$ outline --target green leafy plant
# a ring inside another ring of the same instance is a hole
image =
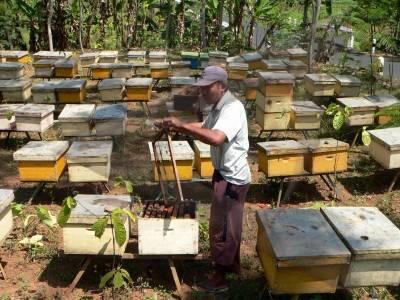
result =
[[[63,200],[63,201],[61,209],[57,217],[57,221],[60,226],[63,227],[67,222],[70,216],[72,209],[76,207],[76,201],[73,197],[69,196]]]
[[[117,289],[128,286],[127,285],[127,283],[132,282],[132,280],[129,274],[129,272],[124,269],[120,266],[110,271],[104,275],[101,279],[99,286],[99,288],[103,289],[107,284],[107,283],[112,282],[112,286]]]
[[[333,103],[331,103],[325,111],[325,114],[334,118],[332,120],[332,125],[335,130],[340,130],[343,126],[344,125],[346,120],[352,113],[352,109],[348,107],[343,107],[337,104]]]
[[[5,115],[7,120],[11,120],[14,115],[14,112],[12,111],[7,111]]]
[[[127,180],[126,180],[121,176],[117,176],[114,180],[114,187],[124,186],[129,194],[133,193],[133,183],[131,181]]]
[[[378,128],[382,128],[399,127],[400,125],[400,104],[396,104],[382,109],[376,113],[376,116],[384,116],[390,118],[390,121],[387,123],[379,126]]]

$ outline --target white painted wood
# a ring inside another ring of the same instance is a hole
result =
[[[32,94],[33,103],[46,104],[55,104],[57,101],[55,90],[56,87],[59,83],[59,81],[42,81],[44,82],[34,83],[31,88]]]
[[[259,79],[259,86],[271,85],[276,84],[290,84],[294,85],[295,83],[295,77],[287,72],[283,71],[284,72],[257,72],[257,75]]]
[[[346,121],[349,126],[360,126],[373,125],[375,121],[375,114],[377,107],[375,104],[363,97],[348,97],[344,98],[337,98],[338,103],[345,107],[348,107],[352,109],[352,113]]]
[[[100,105],[96,107],[95,114],[93,118],[95,126],[95,132],[96,136],[115,136],[124,135],[125,133],[127,121],[127,104],[113,104],[111,105]]]
[[[25,56],[29,56],[29,52],[27,51],[15,50],[17,51],[11,50],[5,51],[0,51],[0,57],[7,58],[19,59],[24,57]]]
[[[109,101],[113,102],[118,101],[122,101],[124,97],[124,88],[113,88],[115,89],[99,90],[101,101],[105,102],[109,102]]]
[[[72,52],[66,51],[40,51],[33,54],[35,61],[42,59],[51,59],[56,60],[62,58],[68,58],[72,56],[73,54]]]
[[[2,93],[3,99],[7,102],[25,102],[30,99],[31,95],[31,88],[32,84],[31,80],[0,80],[0,92]]]
[[[371,138],[371,142],[369,146],[369,152],[372,157],[386,169],[395,169],[400,168],[400,128],[398,127],[396,128],[392,128],[373,130],[369,131]]]
[[[72,68],[77,67],[78,61],[75,59],[71,59],[67,58],[69,59],[64,59],[58,60],[55,62],[54,63],[54,67],[57,68]]]
[[[261,109],[257,106],[256,107],[256,123],[260,126],[262,130],[280,130],[287,129],[289,128],[290,120],[290,111],[286,112],[270,113],[266,113]]]
[[[323,111],[320,107],[311,101],[295,101],[292,106],[291,123],[291,127],[298,130],[315,129],[320,129],[320,122]]]
[[[56,87],[56,91],[64,92],[81,91],[85,88],[86,84],[86,80],[80,79],[74,79],[70,80],[64,80],[60,81],[58,85]]]
[[[116,63],[118,60],[118,51],[101,51],[99,54],[98,58],[98,62],[101,63]]]
[[[374,96],[366,96],[366,98],[377,106],[381,109],[382,108],[388,107],[392,105],[398,105],[400,104],[400,100],[395,97],[391,95],[376,95]]]
[[[0,213],[0,247],[4,241],[11,232],[13,227],[13,217],[10,205],[9,205],[1,212]]]
[[[193,140],[195,152],[199,154],[200,158],[211,158],[210,149],[210,145],[204,143],[198,140]]]
[[[92,118],[95,111],[95,104],[66,104],[63,109],[59,116],[59,122],[89,122]]]
[[[228,70],[242,70],[246,71],[249,70],[249,65],[246,63],[230,62],[232,63],[228,63],[228,67],[227,65]]]
[[[323,138],[321,139],[315,139],[303,140],[299,141],[302,145],[306,146],[311,153],[320,153],[329,152],[336,151],[334,152],[343,151],[348,151],[349,149],[349,144],[346,143],[332,138]]]
[[[18,79],[23,76],[24,76],[24,66],[22,63],[14,62],[6,62],[4,63],[0,63],[0,78],[1,80],[6,79]]]
[[[287,71],[287,66],[282,60],[270,59],[263,59],[262,62],[266,70],[270,72],[281,71]]]
[[[187,141],[172,141],[172,149],[174,156],[175,160],[194,160],[194,152]],[[157,141],[156,144],[157,159],[164,161],[170,161],[171,157],[167,141]],[[148,142],[148,145],[152,161],[154,161],[154,154],[152,144],[151,142]]]
[[[303,154],[307,153],[307,147],[300,143],[294,140],[285,140],[283,141],[273,141],[263,142],[257,143],[257,148],[268,156],[278,155],[295,154]]]
[[[290,112],[292,108],[292,99],[294,98],[287,96],[266,96],[261,92],[257,89],[256,96],[256,103],[257,107],[265,113],[286,112]]]
[[[68,163],[98,163],[96,162],[106,163],[110,161],[113,145],[113,141],[86,141],[84,142],[73,142],[71,146],[66,155]]]
[[[287,66],[288,72],[293,75],[294,75],[296,79],[303,79],[306,73],[307,73],[308,67],[303,61],[297,60],[284,60],[284,62]]]
[[[110,161],[106,162],[98,162],[80,163],[76,163],[68,162],[68,173],[70,182],[108,182],[110,174],[111,165]]]
[[[59,125],[61,129],[63,137],[88,137],[93,135],[93,125],[89,122],[59,122]]]
[[[259,52],[252,52],[248,53],[245,53],[240,55],[243,59],[244,61],[248,63],[251,62],[255,62],[260,61],[264,58],[263,57]]]
[[[193,77],[177,77],[173,76],[175,77],[170,77],[170,83],[171,87],[183,87],[188,85],[192,85],[196,83],[196,79]]]
[[[128,59],[137,60],[145,60],[146,55],[146,51],[142,50],[130,50],[127,55]]]
[[[54,66],[54,60],[49,60],[45,59],[47,60],[39,60],[33,63],[35,74],[36,77],[43,78],[50,78],[54,76],[55,69]]]
[[[30,141],[25,145],[13,154],[13,159],[16,161],[56,161],[68,150],[69,146],[69,141]]]
[[[97,62],[98,58],[98,52],[86,52],[88,53],[84,53],[79,56],[81,66],[84,67],[88,67],[92,64],[94,64]]]
[[[131,78],[133,73],[133,64],[131,63],[119,63],[113,65],[111,73],[112,78]]]
[[[9,207],[11,203],[14,199],[14,191],[10,189],[0,189],[0,213],[4,212]]]
[[[150,78],[132,78],[126,81],[126,87],[150,87],[152,84],[152,79]]]
[[[308,52],[301,48],[290,48],[286,50],[289,55],[289,57],[296,57],[294,58],[303,57],[307,57]]]
[[[47,104],[27,104],[18,108],[14,111],[15,117],[16,127],[18,131],[22,131],[43,132],[52,126],[54,122],[54,114],[55,106]]]
[[[15,109],[19,108],[23,104],[1,104],[0,107],[0,130],[6,130],[15,129],[16,125],[15,121],[15,117],[14,113]]]
[[[150,70],[169,69],[167,68],[169,68],[169,64],[166,62],[150,62]]]

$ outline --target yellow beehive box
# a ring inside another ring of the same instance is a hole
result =
[[[311,101],[295,101],[292,105],[290,127],[297,130],[320,129],[321,117],[325,111],[313,102]]]
[[[168,79],[169,75],[169,64],[165,62],[152,62],[154,63],[150,63],[150,67],[151,77],[154,79]]]
[[[54,63],[55,73],[55,77],[60,78],[74,78],[78,73],[78,61],[75,59],[61,59],[63,60],[58,60]]]
[[[0,130],[11,130],[16,128],[15,115],[15,110],[23,105],[24,104],[0,104]]]
[[[192,149],[187,141],[172,141],[172,149],[176,163],[177,167],[178,173],[180,180],[192,180],[193,174],[193,169],[194,153]],[[155,145],[155,149],[157,157],[157,161],[160,162],[160,169],[162,180],[167,181],[174,181],[175,179],[171,157],[167,141],[158,141]],[[158,182],[159,178],[153,148],[153,144],[149,141],[148,145],[151,157],[154,180]]]
[[[263,56],[258,52],[253,52],[249,53],[241,54],[240,56],[243,58],[244,62],[248,64],[249,70],[258,70],[262,69],[264,65],[262,62]]]
[[[323,139],[319,139],[303,140],[299,142],[308,148],[308,152],[305,159],[305,170],[312,174],[320,174],[342,172],[347,170],[348,152],[349,148],[349,144],[342,142],[332,138],[327,138]]]
[[[260,92],[266,96],[270,96],[277,97],[275,96],[284,97],[288,97],[293,98],[293,90],[295,82],[294,76],[286,72],[258,72],[257,75],[259,79],[259,88]]]
[[[248,78],[244,80],[245,88],[245,99],[249,101],[255,101],[256,99],[259,82],[259,79],[257,78]]]
[[[93,128],[92,121],[93,116],[95,112],[95,104],[69,104],[65,105],[58,118],[63,137],[84,137],[91,136]]]
[[[129,63],[140,62],[146,62],[146,51],[142,50],[130,50],[127,55],[128,61]]]
[[[292,97],[290,96],[266,96],[263,94],[258,90],[257,89],[256,96],[256,103],[257,107],[265,113],[277,113],[275,112],[284,113],[289,113],[291,110],[292,101]]]
[[[151,97],[152,87],[152,79],[150,78],[132,78],[126,81],[126,90],[127,100],[130,101],[146,101],[144,102],[150,101]]]
[[[48,60],[52,60],[54,63],[56,60],[69,58],[71,57],[73,53],[69,51],[40,51],[32,55],[35,63],[36,62],[43,59]]]
[[[54,114],[55,106],[47,104],[35,104],[31,103],[31,104],[22,105],[14,110],[15,120],[16,124],[16,128],[18,131],[33,132],[38,132],[42,133],[48,129],[53,125],[54,121]]]
[[[19,103],[27,102],[31,99],[31,95],[32,80],[0,80],[0,91],[2,95],[3,102],[14,103],[12,102]]]
[[[348,97],[346,98],[337,98],[337,102],[343,106],[351,109],[352,111],[351,115],[346,119],[346,123],[350,126],[362,126],[373,125],[375,120],[375,113],[378,107],[364,97]]]
[[[208,145],[200,141],[196,140],[194,142],[194,153],[195,151],[194,164],[196,169],[199,173],[202,178],[211,177],[213,176],[214,168],[212,163],[210,149],[210,145]]]
[[[28,51],[6,51],[1,54],[0,53],[0,57],[6,58],[5,59],[5,61],[8,62],[17,62],[25,64],[33,62],[32,61],[32,59]]]
[[[394,128],[390,128],[373,130],[369,131],[371,138],[371,142],[369,146],[369,152],[372,157],[380,164],[386,169],[395,169],[400,168],[400,127],[396,127]]]
[[[98,56],[98,63],[111,63],[111,64],[119,62],[118,61],[118,51],[101,51]]]
[[[102,101],[105,102],[111,101],[112,102],[118,101],[122,101],[124,97],[124,91],[126,80],[125,78],[114,78],[110,79],[105,79],[100,82],[99,81],[98,88],[99,93]]]
[[[166,62],[167,58],[167,52],[165,51],[150,51],[148,56],[149,60],[149,63],[155,63],[162,62]]]
[[[304,50],[301,48],[290,48],[292,49],[287,49],[287,53],[289,54],[289,59],[292,60],[296,60],[301,61],[306,64],[308,64],[308,52]]]
[[[305,86],[306,91],[311,95],[316,97],[321,96],[333,96],[334,94],[336,83],[336,79],[331,76],[327,74],[306,74],[304,78]]]
[[[141,76],[145,77],[150,75],[150,66],[144,62],[142,61],[132,62],[133,66],[134,74],[137,76]]]
[[[14,194],[13,190],[5,189],[0,189],[0,247],[4,241],[11,232],[13,227],[13,217],[11,207],[11,203],[14,199]]]
[[[266,59],[262,60],[263,67],[262,70],[270,72],[272,72],[287,71],[287,66],[282,60],[272,59]]]
[[[246,79],[249,68],[248,64],[246,63],[229,62],[227,66],[228,76],[229,79],[232,80],[242,80]]]
[[[21,181],[36,182],[57,182],[62,174],[66,167],[66,163],[65,154],[70,144],[66,141],[31,141],[13,154],[14,160],[18,162],[18,167],[20,179]]]
[[[55,71],[54,64],[55,60],[49,59],[39,59],[41,60],[37,60],[33,63],[34,69],[35,77],[44,78],[50,78],[54,77],[54,69]]]
[[[90,69],[91,77],[92,79],[97,80],[106,79],[111,77],[112,68],[113,64],[109,63],[98,63],[90,65]]]
[[[292,140],[286,140],[284,141],[276,141],[262,142],[257,144],[258,152],[258,159],[259,169],[268,177],[286,176],[301,175],[305,173],[304,166],[304,158],[307,151],[307,147],[296,141]]]
[[[294,76],[295,76],[295,78],[299,80],[303,79],[308,69],[308,65],[303,62],[304,61],[296,60],[287,60],[283,62],[287,65],[287,68],[288,72]]]
[[[370,101],[375,105],[378,107],[378,113],[382,113],[382,111],[389,107],[394,106],[399,107],[400,103],[400,101],[395,97],[391,95],[377,95],[373,96],[367,96],[366,99]],[[391,117],[383,114],[376,117],[376,123],[379,125],[384,125],[390,122],[392,119]]]
[[[116,64],[113,64],[112,68],[112,72],[111,77],[114,78],[131,78],[133,73],[133,64],[131,63],[120,63]]]
[[[220,51],[210,51],[208,54],[209,57],[208,64],[210,66],[214,65],[223,67],[224,68],[225,68],[229,54],[228,52]]]
[[[360,92],[361,86],[361,80],[356,77],[348,75],[336,75],[332,76],[336,79],[335,94],[339,97],[358,97]]]
[[[60,81],[56,87],[56,91],[58,102],[64,104],[76,104],[84,102],[86,97],[86,80],[80,79],[75,79],[71,80],[66,80]]]
[[[3,62],[5,63],[0,63],[0,80],[9,79],[18,79],[24,76],[24,66],[22,63],[14,62]]]
[[[191,62],[189,61],[173,61],[170,63],[171,67],[172,76],[175,77],[187,77],[191,76]]]
[[[269,289],[274,294],[298,294],[321,293],[334,293],[337,288],[340,275],[350,263],[350,253],[331,227],[318,210],[310,209],[294,209],[257,210],[256,217],[258,226],[257,243],[256,248],[262,264]]]
[[[261,128],[261,129],[265,131],[276,130],[285,130],[289,128],[290,122],[290,111],[286,112],[281,112],[265,113],[257,104],[256,106],[256,114],[255,118],[256,122]]]

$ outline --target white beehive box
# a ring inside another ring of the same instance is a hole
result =
[[[150,69],[149,65],[142,61],[132,62],[133,65],[134,73],[137,76],[146,76],[150,75]]]
[[[98,89],[100,96],[101,100],[105,102],[110,101],[122,101],[124,96],[124,94],[123,94],[126,81],[126,79],[124,78],[114,78],[110,79],[105,79],[98,83]]]
[[[31,88],[32,84],[31,80],[0,80],[0,91],[2,95],[3,101],[7,102],[11,102],[20,103],[27,102],[31,97]]]
[[[13,217],[11,207],[11,203],[14,199],[14,194],[13,190],[5,189],[0,189],[0,247],[4,241],[7,237],[11,231],[13,227]]]
[[[318,97],[319,96],[333,96],[334,94],[336,83],[336,79],[331,76],[327,74],[306,74],[304,78],[305,78],[305,88],[306,90],[310,95]]]
[[[276,130],[284,130],[289,129],[290,123],[290,111],[286,112],[265,113],[257,104],[256,109],[256,114],[255,118],[256,122],[261,128],[261,129],[265,131]]]
[[[23,105],[21,104],[0,104],[0,130],[12,130],[16,128],[15,117],[15,110],[21,106]]]
[[[91,230],[92,225],[99,219],[107,215],[105,209],[123,208],[129,210],[132,204],[132,198],[128,195],[89,195],[79,194],[74,197],[77,203],[76,207],[72,209],[70,217],[63,229],[63,249],[65,254],[98,255],[113,255],[113,236],[111,222],[108,223],[104,232],[101,238],[96,237],[93,230]],[[121,247],[115,242],[115,251],[116,255],[122,255],[125,251],[128,242],[130,231],[128,218],[124,217],[123,222],[126,232],[126,241]]]
[[[142,50],[132,50],[127,53],[128,62],[131,63],[139,61],[145,62],[146,56],[146,51]]]
[[[34,54],[33,53],[33,57],[35,62],[42,59],[46,59],[55,61],[59,59],[60,59],[70,58],[71,57],[73,53],[68,51],[40,51]]]
[[[97,105],[93,119],[95,128],[95,136],[117,136],[124,135],[125,133],[127,121],[127,104],[119,104],[101,105]]]
[[[208,54],[209,58],[208,63],[209,66],[214,65],[225,67],[226,65],[227,59],[229,55],[229,53],[228,52],[220,51],[210,51]]]
[[[58,118],[58,119],[63,136],[73,136],[71,137],[80,136],[88,136],[92,135],[92,129],[93,127],[92,122],[92,118],[94,114],[95,110],[95,104],[67,104],[63,109]]]
[[[307,60],[308,56],[308,52],[304,50],[301,48],[292,48],[286,50],[289,55],[289,59],[292,60],[297,60],[301,61],[306,64],[309,62]]]
[[[369,152],[372,157],[386,169],[393,169],[400,168],[400,126],[395,128],[388,128],[384,129],[370,130],[369,132],[371,136],[371,142],[369,146]]]
[[[308,68],[307,64],[300,60],[286,60],[283,62],[287,65],[287,69],[290,74],[294,75],[296,79],[303,79],[305,75],[307,72]]]
[[[245,61],[240,55],[236,55],[236,56],[229,57],[226,59],[226,63],[228,63],[228,64],[233,62],[240,63],[244,63]]]
[[[56,61],[49,59],[41,59],[39,60],[38,60],[33,63],[35,75],[35,77],[44,78],[52,78],[54,75],[55,68],[54,67],[54,62]]]
[[[54,104],[57,102],[56,93],[56,88],[60,81],[42,81],[44,82],[34,83],[31,88],[33,103],[46,104]]]
[[[119,63],[117,64],[113,64],[111,73],[111,77],[114,78],[131,78],[133,73],[133,64],[131,63]]]
[[[182,89],[188,86],[195,84],[196,80],[194,77],[171,77],[170,80],[171,90],[171,94],[173,95],[177,94],[182,91]]]
[[[167,52],[165,51],[150,51],[149,54],[149,63],[160,62],[165,62],[167,58]]]
[[[98,59],[98,63],[116,63],[118,60],[118,51],[101,51],[99,54]]]
[[[24,76],[24,66],[22,63],[14,62],[6,62],[4,63],[0,63],[0,80],[7,79],[18,79]]]
[[[318,129],[320,128],[321,117],[325,111],[313,102],[311,101],[296,101],[292,103],[291,121],[291,125],[290,127],[297,130]]]
[[[53,125],[54,121],[54,114],[55,106],[47,104],[27,104],[15,109],[15,115],[16,127],[18,131],[24,131],[31,132],[29,131],[38,132],[44,132]]]
[[[364,97],[348,97],[346,98],[337,98],[337,102],[343,106],[351,108],[352,112],[346,121],[349,126],[362,126],[373,125],[375,120],[375,113],[378,107]]]
[[[87,142],[73,142],[66,155],[67,159],[69,178],[69,182],[107,182],[109,178],[111,166],[111,156],[113,145],[113,141],[91,141]]]
[[[361,86],[361,80],[356,77],[348,75],[336,75],[332,76],[336,79],[335,94],[339,97],[358,97],[360,92]]]
[[[400,105],[400,100],[395,97],[391,95],[377,95],[373,96],[367,96],[366,98],[378,107],[378,112],[382,112],[381,111],[394,105]],[[391,121],[391,116],[381,115],[377,117],[377,122],[379,125],[383,125]]]
[[[343,287],[382,286],[398,286],[400,282],[400,230],[381,212],[375,207],[329,207],[321,209],[322,213],[351,252],[351,261],[350,265],[340,278],[340,282]]]
[[[83,53],[79,56],[81,67],[88,67],[92,64],[95,64],[97,61],[99,53],[97,52],[89,52],[87,53]]]
[[[177,77],[189,77],[191,74],[191,62],[189,61],[173,61],[169,64],[171,65],[172,76]]]
[[[263,70],[271,72],[283,71],[287,71],[287,66],[282,60],[270,59],[264,59],[263,61],[262,59],[263,66]]]

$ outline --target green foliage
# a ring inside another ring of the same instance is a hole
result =
[[[114,187],[124,186],[129,194],[133,193],[133,183],[131,181],[127,180],[126,180],[121,176],[119,176],[114,179]]]
[[[106,217],[99,218],[92,226],[91,229],[95,232],[95,236],[99,238],[103,235],[108,222],[108,216],[104,216]]]
[[[347,107],[343,107],[337,104],[333,103],[331,103],[328,107],[325,112],[326,115],[333,117],[332,124],[333,128],[336,130],[340,130],[343,126],[345,123],[346,119],[350,116],[352,112],[351,108]]]
[[[70,216],[72,209],[76,207],[77,204],[75,199],[73,197],[69,196],[63,200],[62,206],[60,211],[57,217],[57,221],[60,226],[63,227],[67,222]]]
[[[16,217],[20,217],[22,214],[25,207],[26,206],[20,203],[18,203],[12,202],[11,204],[11,208],[13,216]]]
[[[383,128],[400,127],[400,104],[396,104],[382,109],[376,113],[376,116],[386,116],[390,118],[390,120],[388,123],[378,126],[379,129]]]
[[[364,126],[362,132],[362,141],[364,145],[368,146],[371,142],[371,137],[368,131],[366,130],[367,128],[368,127]]]
[[[129,282],[133,282],[128,272],[120,266],[119,267],[110,271],[103,276],[100,281],[99,288],[103,289],[108,283],[112,284],[113,288],[118,289],[123,288],[121,287],[126,287]]]
[[[7,120],[11,120],[14,115],[14,112],[12,111],[7,111],[5,115]]]
[[[46,225],[51,228],[55,227],[57,225],[57,221],[55,216],[47,209],[41,206],[37,206],[39,207],[36,207],[36,212],[39,219]]]

